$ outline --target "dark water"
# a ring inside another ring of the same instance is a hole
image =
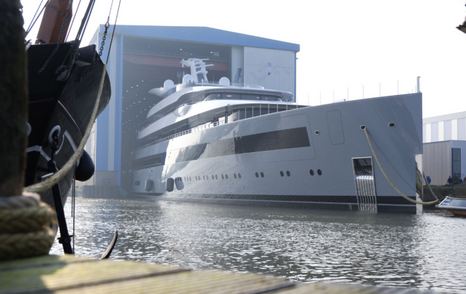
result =
[[[390,214],[368,215],[347,211],[330,211],[268,207],[206,204],[168,201],[152,198],[126,200],[116,199],[96,199],[77,197],[76,202],[76,254],[83,256],[99,256],[110,240],[113,230],[119,229],[120,237],[112,257],[118,259],[137,260],[178,265],[199,269],[217,269],[233,271],[260,273],[287,277],[292,280],[309,282],[316,281],[326,281],[400,287],[413,287],[451,293],[466,293],[466,219],[450,217],[440,213],[429,213],[417,216]],[[61,254],[61,248],[56,244],[51,252]]]

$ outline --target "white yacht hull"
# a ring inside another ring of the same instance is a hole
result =
[[[162,194],[166,197],[182,197],[190,199],[222,199],[248,201],[288,202],[297,204],[330,205],[353,209],[363,209],[367,204],[379,211],[396,211],[415,212],[415,206],[401,197],[394,187],[412,199],[416,197],[416,167],[415,156],[422,153],[422,132],[421,93],[343,102],[313,107],[306,107],[249,118],[190,133],[148,146],[137,151],[136,158],[144,163],[133,171],[133,192],[147,194]],[[358,177],[354,161],[359,158],[368,159],[372,167],[368,176]],[[166,191],[169,179],[176,180],[171,192]],[[372,152],[363,127],[368,131],[373,150]],[[381,167],[385,172],[387,176],[382,175]],[[375,156],[381,164],[377,165]]]

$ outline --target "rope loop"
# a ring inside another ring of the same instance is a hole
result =
[[[437,199],[433,201],[426,201],[428,202],[414,200],[401,191],[394,183],[389,177],[387,173],[385,171],[373,147],[372,142],[367,128],[366,126],[363,130],[368,144],[373,157],[374,157],[376,163],[385,179],[390,186],[403,198],[409,202],[414,204],[429,205],[435,204],[438,203],[438,199]]]
[[[56,223],[56,216],[53,210],[48,205],[41,201],[38,195],[33,193],[24,192],[21,196],[0,197],[0,260],[6,260],[18,258],[38,256],[48,254],[55,238],[54,230],[52,228]]]

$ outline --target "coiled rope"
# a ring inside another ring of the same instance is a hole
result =
[[[37,194],[26,192],[20,196],[0,197],[0,260],[5,260],[44,255],[48,253],[54,241],[55,237],[52,227],[55,223],[55,213],[48,205],[41,201]]]
[[[378,158],[378,157],[373,147],[373,146],[369,133],[367,126],[363,129],[363,130],[370,149],[372,155],[375,160],[376,163],[383,175],[385,179],[394,190],[403,198],[409,202],[414,204],[429,205],[435,204],[439,202],[438,197],[436,200],[430,201],[426,201],[428,202],[422,201],[414,200],[401,191],[394,183],[389,177]]]

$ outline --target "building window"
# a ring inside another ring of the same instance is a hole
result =
[[[460,180],[461,178],[461,149],[459,148],[453,148],[451,149],[452,159],[452,178],[455,180]]]

